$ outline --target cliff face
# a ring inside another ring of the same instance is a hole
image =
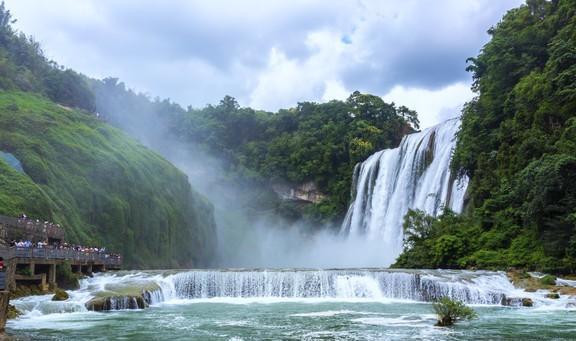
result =
[[[0,159],[0,214],[15,215],[25,212],[32,217],[51,220],[65,226],[67,239],[73,242],[107,246],[109,250],[122,252],[127,266],[150,268],[203,266],[211,260],[215,243],[213,209],[210,203],[191,188],[185,175],[161,157],[90,114],[57,105],[36,95],[14,92],[2,92],[0,96],[0,151],[13,155],[20,163],[24,172],[18,171],[4,159]]]
[[[310,181],[300,184],[280,183],[280,182],[271,184],[274,191],[279,197],[282,200],[299,201],[317,204],[321,202],[326,196],[320,192],[315,183]]]

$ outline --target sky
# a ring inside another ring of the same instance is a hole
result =
[[[226,94],[235,97],[241,105],[271,111],[291,107],[302,101],[324,102],[334,99],[344,100],[355,90],[381,96],[387,101],[406,106],[418,112],[422,127],[427,127],[446,119],[457,116],[462,105],[474,96],[470,89],[471,75],[465,71],[467,57],[476,56],[490,37],[485,31],[497,24],[506,11],[522,4],[521,0],[340,0],[197,1],[187,0],[6,0],[6,6],[17,20],[16,27],[40,42],[46,55],[60,64],[95,78],[117,77],[131,88],[154,97],[169,98],[184,106],[203,107],[207,104],[217,104]]]

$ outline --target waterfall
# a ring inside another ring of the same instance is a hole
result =
[[[200,270],[132,273],[120,275],[99,274],[83,280],[81,289],[69,292],[70,298],[65,301],[51,301],[52,295],[31,296],[10,301],[29,318],[45,315],[68,313],[85,313],[90,310],[85,307],[86,303],[96,297],[113,294],[106,299],[106,310],[123,310],[140,309],[149,305],[180,304],[199,302],[207,303],[212,302],[218,303],[331,302],[387,303],[393,300],[398,303],[421,302],[431,302],[443,297],[460,300],[468,304],[497,305],[521,305],[522,298],[530,298],[536,306],[569,307],[575,303],[567,294],[558,299],[547,298],[547,291],[527,292],[513,286],[504,272],[453,270],[407,270],[370,268],[366,269],[324,269]],[[141,292],[143,303],[135,296],[133,292]],[[131,293],[124,296],[120,292]]]
[[[386,270],[359,270],[305,270],[221,271],[194,271],[181,273],[172,277],[177,297],[183,299],[230,298],[273,298],[296,299],[317,298],[340,299],[369,299],[373,300],[394,299],[421,301],[432,301],[445,296],[473,304],[500,304],[505,297],[505,293],[514,289],[503,273],[479,272],[480,273],[460,272],[455,277],[453,272],[431,271],[416,271],[410,272]],[[501,284],[498,290],[487,290],[481,285],[487,278],[479,279],[484,276]]]
[[[431,215],[436,215],[446,206],[458,213],[462,210],[468,178],[458,179],[450,172],[450,160],[456,142],[455,137],[460,125],[459,119],[452,119],[423,131],[405,136],[398,148],[379,151],[355,168],[353,176],[352,201],[342,227],[342,233],[356,237],[361,236],[370,240],[382,240],[383,266],[389,266],[402,251],[403,233],[402,228],[403,218],[409,209],[420,209]]]

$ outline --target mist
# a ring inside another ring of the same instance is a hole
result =
[[[232,177],[227,169],[229,164],[211,153],[199,145],[178,140],[170,129],[167,119],[155,110],[154,105],[161,102],[150,102],[146,96],[132,93],[135,100],[144,103],[148,101],[151,105],[128,105],[101,91],[96,91],[98,107],[104,119],[126,132],[144,145],[156,151],[187,175],[192,188],[208,199],[214,207],[217,243],[216,258],[210,263],[211,267],[259,268],[264,267],[314,267],[318,268],[337,267],[371,267],[382,266],[382,253],[379,241],[360,238],[351,238],[339,234],[340,226],[327,224],[318,227],[302,221],[289,221],[275,214],[274,204],[278,202],[278,196],[267,186],[257,185],[252,181],[236,176]],[[174,110],[183,110],[177,106]]]

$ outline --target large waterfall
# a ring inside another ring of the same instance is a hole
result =
[[[468,179],[458,179],[450,172],[450,162],[455,143],[455,136],[459,127],[459,120],[453,119],[417,133],[405,136],[398,148],[385,150],[375,153],[355,168],[352,192],[353,199],[342,227],[343,233],[356,237],[363,236],[368,239],[381,241],[381,249],[384,253],[383,266],[389,266],[402,251],[403,234],[402,227],[403,218],[409,209],[420,209],[431,215],[436,215],[446,206],[459,213],[462,209]]]

